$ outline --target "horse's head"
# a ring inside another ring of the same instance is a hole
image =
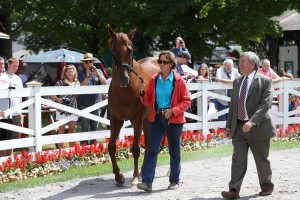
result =
[[[109,46],[112,52],[113,60],[113,65],[114,65],[116,69],[113,69],[113,74],[115,70],[116,72],[117,70],[117,75],[119,78],[119,82],[121,87],[127,87],[129,84],[130,79],[129,74],[132,70],[133,62],[133,56],[132,41],[131,41],[136,31],[136,29],[135,29],[131,31],[127,34],[121,33],[117,33],[111,28],[109,28],[109,33],[110,37],[109,42]]]

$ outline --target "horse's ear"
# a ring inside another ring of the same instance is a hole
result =
[[[112,28],[110,27],[108,28],[109,34],[112,38],[116,38],[116,34]]]
[[[136,28],[134,28],[134,29],[130,31],[127,35],[130,40],[132,40],[135,34],[136,30]]]

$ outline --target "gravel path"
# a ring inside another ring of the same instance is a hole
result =
[[[168,166],[157,167],[156,176],[153,185],[153,193],[146,193],[135,188],[131,188],[130,182],[132,175],[132,171],[124,174],[126,181],[124,187],[116,187],[114,177],[112,174],[99,177],[94,177],[86,179],[80,179],[48,185],[46,186],[4,193],[0,193],[0,199],[7,200],[15,199],[20,200],[34,200],[38,199],[49,200],[61,200],[66,199],[70,200],[93,199],[123,199],[138,200],[143,199],[147,200],[182,199],[202,200],[215,199],[215,200],[222,199],[220,194],[222,190],[226,190],[230,176],[231,156],[226,157],[183,163],[182,168],[180,188],[175,191],[166,190],[168,183],[168,177],[166,177]],[[258,193],[260,189],[256,172],[253,156],[249,155],[248,169],[240,194],[242,199],[249,199],[280,200],[284,199],[293,200],[300,200],[300,149],[293,149],[284,151],[271,151],[270,156],[271,166],[273,170],[273,181],[275,185],[275,189],[273,195],[266,197],[259,197]]]

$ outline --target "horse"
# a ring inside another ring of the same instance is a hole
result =
[[[137,185],[139,178],[138,159],[140,155],[140,149],[139,145],[142,131],[143,129],[145,140],[145,146],[147,149],[149,123],[147,119],[147,108],[140,102],[140,91],[141,83],[143,82],[147,85],[152,75],[159,72],[159,68],[153,63],[146,61],[149,59],[143,59],[140,63],[134,60],[133,53],[132,40],[137,29],[134,29],[127,34],[121,32],[117,33],[111,28],[108,29],[110,37],[108,41],[109,48],[112,52],[113,61],[112,66],[112,77],[108,93],[108,105],[110,112],[110,138],[108,146],[108,149],[112,164],[116,183],[117,186],[123,186],[125,181],[123,174],[121,173],[116,161],[116,142],[119,136],[119,134],[125,120],[130,120],[134,130],[134,140],[131,149],[134,160],[134,168],[132,185]]]

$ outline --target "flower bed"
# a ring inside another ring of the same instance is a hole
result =
[[[110,162],[110,158],[107,149],[107,145],[110,138],[106,138],[105,143],[95,143],[92,145],[82,145],[76,144],[75,147],[69,149],[63,148],[64,149],[48,150],[35,153],[35,160],[33,159],[33,155],[24,150],[19,154],[14,154],[14,156],[9,158],[0,165],[0,184],[30,178],[41,177],[54,174],[58,174],[75,167],[87,166],[106,163],[104,162]],[[224,134],[224,129],[211,129],[211,132],[205,136],[201,131],[184,131],[182,134],[182,151],[193,151],[213,147],[218,145],[227,144],[231,142]],[[271,139],[274,142],[281,140],[296,141],[300,141],[300,125],[294,125],[289,127],[285,130],[281,129],[276,130],[276,137]],[[117,142],[116,149],[117,147],[117,154],[116,156],[117,160],[124,160],[132,157],[130,149],[133,142],[133,136],[125,136],[123,140]],[[163,145],[161,153],[168,153],[168,143],[166,137],[162,142]],[[141,154],[144,154],[144,138],[142,135],[140,142]]]

